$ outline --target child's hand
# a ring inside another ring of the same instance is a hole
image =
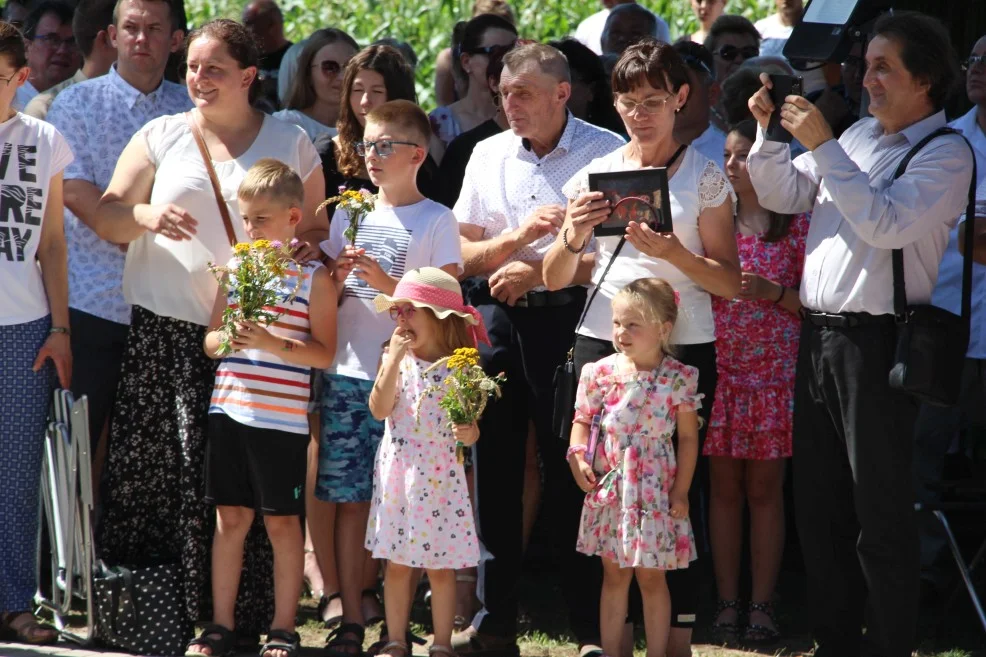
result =
[[[403,328],[397,327],[393,333],[388,347],[386,353],[392,361],[398,361],[402,360],[412,339],[407,337]]]
[[[364,253],[359,254],[355,259],[355,267],[354,272],[357,277],[365,282],[371,287],[379,291],[385,292],[389,292],[393,285],[392,279],[382,268],[376,259]]]
[[[580,454],[573,454],[569,459],[571,469],[576,482],[580,489],[587,493],[593,490],[596,484],[596,478],[591,466]]]
[[[670,509],[670,514],[673,519],[687,519],[689,516],[689,504],[687,491],[683,493],[678,493],[673,490],[669,493]]]
[[[467,447],[474,445],[479,440],[479,431],[477,423],[474,422],[470,424],[453,424],[452,429],[456,441]]]
[[[334,276],[337,282],[344,282],[346,278],[353,269],[357,258],[365,253],[365,249],[360,249],[350,245],[346,245],[343,251],[338,257],[335,262]]]
[[[278,347],[279,339],[272,335],[264,326],[252,321],[236,322],[236,332],[231,341],[232,346],[236,351],[247,349],[257,349],[267,351],[275,351]]]

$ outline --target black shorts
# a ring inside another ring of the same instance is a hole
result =
[[[283,516],[302,515],[304,508],[304,496],[307,462],[307,452],[310,440],[308,435],[246,426],[220,412],[209,414],[209,429],[205,460],[205,501],[218,506],[237,506],[251,508],[264,515]]]

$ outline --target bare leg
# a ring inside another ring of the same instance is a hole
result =
[[[672,627],[670,629],[667,652],[667,657],[691,657],[692,653],[691,648],[691,643],[693,630],[690,628],[682,628]]]
[[[783,481],[784,461],[779,459],[767,461],[746,461],[747,474],[746,495],[750,506],[751,522],[751,544],[752,602],[772,602],[782,558],[784,543]],[[762,612],[753,611],[749,622],[776,629],[770,618]]]
[[[414,570],[407,566],[388,562],[385,572],[384,589],[384,604],[386,616],[386,622],[390,639],[402,641],[407,632],[412,601],[411,592]]]
[[[376,593],[380,583],[380,573],[382,560],[373,559],[371,554],[367,552],[363,575],[361,596],[361,604],[363,607],[363,615],[367,622],[372,618],[383,616],[383,611]],[[362,591],[371,591],[375,592],[373,596],[368,595],[363,596]]]
[[[365,567],[368,554],[364,547],[370,502],[342,503],[337,505],[336,529],[335,533],[338,571],[342,598],[344,622],[364,625],[361,601],[361,594],[365,577]]]
[[[739,593],[739,575],[741,559],[744,462],[733,458],[712,456],[710,460],[711,493],[710,510],[710,535],[714,567],[718,593],[720,600],[728,601],[737,600]],[[739,617],[736,609],[725,609],[716,618],[715,623],[735,623]]]
[[[614,657],[620,656],[627,614],[629,587],[633,577],[633,568],[622,568],[615,562],[602,558],[603,570],[603,581],[600,605],[600,620],[601,646],[605,654]]]
[[[645,628],[647,642],[646,657],[665,657],[668,645],[671,615],[671,602],[664,571],[653,568],[638,568],[634,571],[642,596]]]
[[[295,618],[302,587],[304,563],[303,538],[299,516],[265,516],[264,521],[268,536],[272,545],[274,560],[274,577],[275,611],[271,629],[278,629],[293,632],[295,628]],[[282,650],[271,650],[263,657],[287,657],[287,653]]]
[[[305,494],[306,513],[305,524],[305,552],[304,577],[311,589],[313,598],[318,599],[324,592],[325,586],[317,553],[314,547],[315,542],[322,541],[323,537],[327,532],[319,524],[321,518],[312,519],[318,512],[315,507],[316,501],[314,493],[317,480],[318,469],[319,413],[310,413],[309,417],[310,435],[311,440],[308,446]],[[316,526],[317,536],[313,536],[312,524]]]
[[[450,647],[453,630],[453,621],[455,610],[455,570],[428,570],[429,583],[432,591],[431,599],[432,615],[434,631],[434,639],[433,644],[437,646]]]

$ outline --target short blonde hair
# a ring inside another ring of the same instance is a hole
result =
[[[272,158],[261,158],[247,172],[238,189],[238,198],[244,200],[251,200],[257,197],[262,196],[283,204],[288,207],[302,208],[304,200],[304,185],[298,174],[291,167],[279,160]]]
[[[676,322],[678,313],[678,305],[674,288],[665,279],[655,278],[643,278],[635,280],[618,291],[612,301],[622,300],[631,309],[638,312],[644,321],[650,324],[661,324],[669,321],[673,327]],[[670,331],[661,346],[664,354],[671,354]]]

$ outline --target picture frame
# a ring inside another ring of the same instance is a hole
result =
[[[630,221],[646,224],[656,232],[667,233],[673,232],[673,226],[667,169],[662,167],[624,171],[588,173],[589,191],[601,191],[610,202],[613,209],[606,221],[594,227],[594,235],[598,237],[620,235],[624,234],[627,226]]]

